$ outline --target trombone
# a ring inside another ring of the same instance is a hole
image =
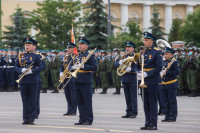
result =
[[[68,84],[72,77],[71,73],[72,74],[71,70],[72,72],[72,69],[70,69],[70,71],[66,73],[64,73],[63,78],[60,79],[60,82],[58,86],[57,85],[57,90],[62,91],[60,90],[64,89],[67,84]],[[63,84],[66,78],[68,78],[68,80],[61,89],[59,89],[61,84]],[[80,59],[79,58],[73,66],[77,65],[79,63]],[[68,69],[69,65],[70,67],[71,62],[70,60],[70,62],[66,68],[65,70]]]
[[[18,85],[21,80],[26,74],[30,69],[31,71],[32,66],[33,68],[33,63],[35,62],[32,62],[28,67],[26,71],[20,75],[18,80],[15,81],[18,83]]]
[[[142,61],[142,67],[141,65],[142,71],[142,76],[141,81],[140,88],[147,88],[147,85],[144,84],[144,55],[142,53],[141,57]]]

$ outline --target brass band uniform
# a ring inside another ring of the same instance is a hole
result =
[[[69,83],[64,87],[64,91],[66,99],[68,106],[67,113],[63,114],[64,116],[69,115],[76,115],[77,108],[77,104],[75,96],[75,90],[74,77],[71,77],[71,80],[70,78],[66,78],[64,82],[64,86],[65,85],[67,81]],[[73,51],[74,53],[74,49],[76,46],[76,44],[72,43],[67,43],[67,48],[69,49],[65,52],[68,52],[68,56],[67,54],[63,59],[62,65],[60,71],[60,77],[63,77],[63,75],[66,75],[66,69],[68,73],[69,72],[67,66],[68,68],[69,63],[72,61],[73,61],[74,56]],[[68,81],[69,80],[71,81]]]
[[[137,114],[138,114],[137,103],[137,79],[136,70],[136,66],[134,62],[132,62],[130,67],[129,67],[125,70],[123,70],[127,72],[123,75],[122,75],[121,79],[123,86],[126,102],[126,114],[121,118],[136,118]],[[129,41],[127,41],[126,43],[125,41],[126,53],[128,53],[124,56],[120,58],[122,59],[115,63],[115,67],[118,67],[124,62],[122,61],[128,57],[132,57],[136,54],[134,54],[135,44],[133,42]]]
[[[142,129],[140,130],[157,130],[157,121],[158,103],[157,105],[158,97],[158,83],[161,83],[160,71],[162,70],[162,51],[156,48],[154,48],[153,43],[153,42],[155,39],[155,38],[152,34],[148,32],[144,32],[143,35],[144,35],[144,39],[143,42],[146,49],[140,54],[144,56],[144,71],[145,71],[143,75],[144,77],[144,84],[147,85],[147,88],[144,88],[144,102],[145,122],[145,126],[140,128]],[[137,68],[140,69],[141,69],[141,58],[139,58],[137,62]],[[142,78],[142,73],[138,73],[138,78]]]
[[[93,121],[93,117],[92,100],[93,91],[92,88],[92,71],[96,71],[97,69],[97,65],[95,57],[95,56],[93,53],[91,56],[86,62],[84,61],[90,53],[88,51],[88,46],[90,43],[86,38],[82,37],[80,37],[79,40],[79,48],[80,52],[75,56],[75,63],[79,58],[80,63],[76,65],[73,65],[70,69],[78,70],[77,77],[76,79],[75,77],[75,91],[76,97],[79,113],[79,122],[74,124],[77,125],[91,125]],[[82,64],[81,66],[81,62],[85,62],[83,66]],[[79,70],[77,69],[81,67],[81,69]]]
[[[164,112],[165,116],[164,120],[161,121],[164,122],[172,122],[176,121],[177,115],[177,102],[176,98],[178,87],[177,75],[178,75],[180,71],[180,67],[179,62],[174,58],[173,60],[173,56],[174,52],[171,48],[166,47],[165,54],[165,59],[163,62],[163,70],[161,71],[161,75],[164,75],[162,79],[162,92],[164,100]],[[171,63],[172,63],[169,69],[166,68],[171,64],[169,63]],[[165,71],[167,72],[164,72]]]
[[[25,121],[21,124],[34,124],[36,112],[37,93],[38,89],[37,90],[38,84],[37,86],[38,80],[38,75],[42,68],[42,63],[40,59],[40,56],[34,53],[33,54],[33,49],[34,45],[37,45],[37,41],[36,41],[28,37],[24,39],[23,42],[25,45],[25,47],[26,53],[20,54],[16,62],[15,67],[16,70],[19,74],[24,75],[22,74],[26,75],[19,81],[20,89],[21,96],[23,105],[23,121]],[[31,68],[31,69],[27,69],[27,68]]]

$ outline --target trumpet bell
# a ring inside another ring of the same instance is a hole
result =
[[[162,50],[166,50],[164,49],[167,47],[171,48],[171,45],[166,41],[162,39],[158,39],[156,42],[158,48]]]
[[[76,78],[77,78],[77,74],[76,71],[72,73],[72,76]]]
[[[19,80],[17,80],[16,81],[19,85]]]

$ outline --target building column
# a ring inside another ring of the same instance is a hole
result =
[[[124,27],[128,21],[128,4],[121,4],[121,27]]]
[[[168,4],[166,5],[165,6],[165,31],[168,35],[169,34],[172,24],[172,18],[173,20],[172,13],[172,6],[174,5]]]
[[[187,5],[186,6],[186,15],[191,14],[189,13],[193,13],[193,6],[195,6],[195,4],[189,4]]]
[[[151,25],[151,21],[150,23],[151,18],[150,5],[151,4],[144,4],[143,7],[143,31],[151,31],[148,29]]]

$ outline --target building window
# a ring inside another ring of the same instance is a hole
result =
[[[139,16],[137,12],[133,11],[129,16],[129,21],[133,21],[137,22],[141,20],[141,18],[139,18]]]
[[[174,19],[178,19],[176,18],[181,19],[182,19],[182,17],[180,13],[176,12],[173,16]]]
[[[115,23],[115,22],[119,21],[119,18],[117,18],[115,13],[111,11],[111,21]]]

